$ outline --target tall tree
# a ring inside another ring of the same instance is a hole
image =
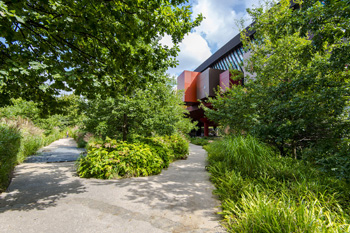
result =
[[[35,100],[41,99],[50,100],[60,90],[74,90],[76,94],[82,94],[89,97],[93,97],[95,93],[107,96],[112,93],[122,90],[127,86],[143,86],[149,81],[158,79],[152,74],[157,70],[163,69],[176,64],[175,57],[178,51],[178,44],[189,31],[200,23],[203,17],[199,16],[192,21],[190,6],[186,4],[188,0],[104,0],[100,1],[83,0],[79,1],[71,0],[30,0],[4,1],[0,0],[0,105],[4,105],[13,97],[23,97]],[[171,48],[162,45],[158,42],[165,34],[170,35],[175,46]]]

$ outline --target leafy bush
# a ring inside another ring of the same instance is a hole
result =
[[[179,135],[175,135],[171,136],[146,138],[136,138],[131,142],[127,142],[112,140],[108,138],[104,141],[100,139],[96,139],[87,145],[88,152],[86,157],[82,156],[78,162],[78,172],[79,176],[87,178],[92,177],[106,179],[122,177],[154,175],[160,173],[163,168],[167,168],[171,162],[177,159],[186,159],[188,152],[188,141]]]
[[[101,141],[98,143],[103,143],[102,139],[100,140],[93,135],[92,133],[86,132],[76,127],[70,131],[69,130],[69,135],[71,135],[77,143],[78,148],[86,148],[87,150],[91,149],[89,145],[89,143],[94,144],[94,142],[99,141]]]
[[[21,99],[23,98],[20,98],[16,99],[11,99],[12,105],[11,105],[1,108],[0,117],[1,118],[9,118],[18,117],[32,119],[30,120],[35,121],[39,119],[40,115],[40,109],[38,108],[38,104],[37,104],[32,101],[28,101]]]
[[[189,153],[189,142],[182,136],[178,134],[176,134],[169,136],[165,136],[163,137],[165,142],[169,145],[169,148],[173,151],[174,157],[175,160],[180,159],[186,159]]]
[[[9,126],[4,124],[0,124],[0,192],[4,191],[7,187],[9,183],[10,179],[10,174],[16,164],[17,160],[17,155],[21,142],[21,137],[19,129],[13,126]]]
[[[163,160],[164,164],[164,168],[167,168],[171,162],[175,160],[175,156],[173,151],[174,150],[170,149],[170,145],[167,144],[163,137],[154,137],[150,138],[147,138],[141,139],[141,141],[149,146],[153,154],[156,154]]]
[[[153,153],[148,145],[140,143],[130,143],[107,139],[104,144],[97,144],[87,153],[86,157],[80,157],[78,172],[79,176],[86,178],[90,178],[90,177],[106,179],[121,177],[141,176],[145,176],[159,174],[164,166],[164,162],[157,154]]]
[[[215,193],[222,201],[222,213],[225,219],[226,226],[230,232],[344,232],[349,230],[349,216],[350,210],[348,206],[350,189],[349,184],[321,172],[317,168],[306,162],[278,156],[276,152],[251,136],[245,137],[228,137],[205,146],[208,152],[209,170],[211,174],[211,179],[216,187]]]
[[[68,121],[68,117],[66,116],[56,114],[46,118],[42,118],[37,121],[37,125],[42,129],[45,130],[45,135],[49,135],[54,133],[54,131],[58,129],[62,131],[63,130],[67,127],[69,123]]]

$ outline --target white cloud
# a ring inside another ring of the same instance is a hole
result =
[[[195,28],[195,32],[201,34],[208,42],[210,46],[216,50],[221,47],[236,35],[240,32],[239,31],[236,21],[243,18],[247,18],[246,8],[251,7],[252,4],[258,1],[250,0],[252,1],[230,0],[197,0],[193,5],[193,15],[195,16],[201,13],[205,18],[199,27]]]
[[[169,74],[177,76],[183,72],[181,71],[188,70],[193,70],[206,59],[211,56],[210,49],[206,40],[197,33],[189,33],[184,39],[180,45],[180,50],[179,54],[177,58],[179,61],[179,65],[175,68],[171,68],[167,70]]]
[[[180,45],[180,51],[178,56],[179,64],[176,68],[170,68],[167,73],[178,76],[183,70],[193,70],[196,68],[207,59],[215,52],[236,35],[239,33],[236,22],[242,18],[248,19],[248,15],[245,8],[251,8],[253,4],[258,4],[258,0],[192,0],[192,8],[194,17],[201,13],[205,17],[200,26],[195,28],[190,34],[186,36]],[[167,36],[162,39],[161,43],[165,45],[171,46],[172,44],[170,36]]]
[[[159,42],[164,46],[169,46],[167,47],[172,48],[174,44],[173,44],[171,36],[166,34]]]

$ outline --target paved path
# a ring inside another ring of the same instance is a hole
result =
[[[38,151],[38,155],[28,157],[25,162],[29,163],[46,162],[50,163],[51,162],[63,162],[76,161],[80,155],[81,151],[82,152],[86,150],[82,148],[77,148],[77,145],[73,138],[66,138],[58,140],[43,148]]]
[[[206,153],[199,146],[191,145],[189,159],[178,161],[171,164],[169,168],[157,176],[112,180],[82,179],[75,175],[75,162],[55,163],[25,163],[16,167],[15,176],[7,192],[0,195],[0,232],[33,232],[37,233],[42,232],[125,232],[222,232],[216,207],[220,204],[212,195],[213,187],[204,168]]]

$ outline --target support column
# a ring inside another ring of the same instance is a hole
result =
[[[207,137],[209,136],[209,125],[207,121],[205,121],[204,124],[204,136]]]
[[[209,136],[209,123],[207,118],[201,118],[200,121],[203,122],[204,126],[204,136],[207,137]]]

